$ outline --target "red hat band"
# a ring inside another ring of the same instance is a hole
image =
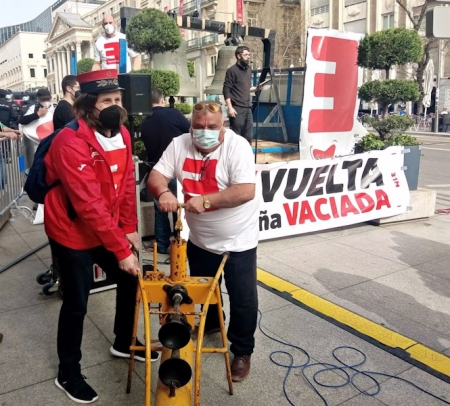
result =
[[[119,86],[118,79],[118,73],[117,69],[106,69],[102,70],[93,71],[81,74],[76,77],[80,85],[80,89],[81,93],[89,93],[96,94],[111,91],[118,90],[122,90]]]

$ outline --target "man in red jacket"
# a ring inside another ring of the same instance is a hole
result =
[[[130,135],[123,125],[127,114],[122,107],[121,94],[115,69],[107,69],[78,75],[77,79],[81,88],[81,95],[73,105],[78,121],[78,131],[65,127],[53,141],[45,160],[47,171],[46,178],[48,185],[60,180],[59,184],[48,192],[45,201],[45,229],[50,241],[52,253],[58,262],[62,288],[64,292],[58,327],[57,348],[59,360],[59,372],[54,384],[77,403],[91,403],[98,399],[97,393],[86,382],[80,368],[83,325],[92,279],[93,265],[97,263],[117,286],[116,309],[114,331],[116,338],[110,352],[115,356],[129,358],[137,284],[138,260],[131,250],[138,247],[140,242],[136,229],[137,224],[134,170]],[[145,354],[137,352],[135,359],[145,362]],[[153,353],[152,358],[158,359],[158,353]]]

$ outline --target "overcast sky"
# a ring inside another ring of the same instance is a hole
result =
[[[23,23],[31,20],[35,18],[47,8],[56,2],[58,0],[0,0],[0,27]]]

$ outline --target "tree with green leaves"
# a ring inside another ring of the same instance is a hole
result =
[[[193,61],[189,60],[187,62],[188,72],[190,77],[195,77],[195,63]]]
[[[378,80],[364,83],[359,90],[358,94],[361,99],[367,102],[376,101],[382,108],[383,119],[387,114],[389,105],[399,101],[417,101],[420,95],[417,83],[410,80],[390,80],[389,75],[390,69],[395,66],[400,66],[409,63],[416,62],[422,58],[423,52],[423,46],[421,38],[416,31],[403,28],[393,28],[366,35],[360,42],[358,49],[358,58],[357,62],[358,66],[375,70],[384,70],[386,73],[386,80],[382,81]]]
[[[386,79],[389,79],[389,71],[394,66],[400,66],[412,62],[417,62],[422,58],[423,52],[423,46],[421,38],[416,31],[403,28],[393,28],[376,32],[365,36],[360,42],[358,49],[358,66],[371,69],[384,70],[386,74]]]
[[[94,60],[90,58],[82,58],[84,59],[80,59],[77,63],[77,74],[85,73],[91,71],[94,63]]]
[[[424,75],[426,67],[431,57],[431,53],[432,49],[437,47],[439,41],[435,38],[428,38],[424,36],[421,38],[423,43],[424,51],[422,58],[417,63],[412,66],[412,72],[415,80],[419,87],[420,95],[417,105],[417,113],[420,114],[423,112],[423,106],[422,102],[425,94],[424,91]],[[426,17],[426,11],[430,8],[435,7],[437,4],[431,1],[426,1],[419,5],[407,0],[395,0],[402,12],[404,12],[407,18],[410,22],[414,30],[418,32],[422,30]],[[444,49],[449,44],[449,40],[444,40]]]
[[[179,28],[173,18],[169,17],[166,13],[154,8],[148,8],[132,17],[127,27],[126,34],[129,46],[136,51],[142,53],[148,53],[150,60],[150,66],[153,66],[152,58],[154,54],[163,53],[169,51],[174,51],[180,47],[182,39]]]

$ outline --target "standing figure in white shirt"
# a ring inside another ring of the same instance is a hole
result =
[[[162,212],[176,212],[178,205],[177,198],[169,191],[168,182],[175,177],[182,184],[185,204],[186,220],[190,229],[187,253],[191,276],[214,276],[225,252],[229,254],[224,270],[225,282],[230,301],[230,321],[228,331],[228,337],[234,358],[231,368],[233,382],[240,382],[246,378],[250,369],[250,359],[255,343],[254,334],[257,323],[256,252],[258,241],[259,223],[259,207],[255,192],[256,175],[252,150],[247,140],[224,126],[220,104],[204,101],[194,105],[190,132],[174,138],[150,173],[148,185],[153,196],[157,197],[159,208]],[[220,331],[217,305],[210,305],[207,315],[204,334]]]
[[[94,63],[92,69],[93,71],[103,69],[115,69],[119,70],[119,58],[120,52],[119,39],[126,39],[125,34],[118,32],[116,28],[116,25],[111,15],[105,15],[103,19],[102,25],[104,29],[104,33],[99,37],[95,43],[94,50]],[[127,48],[127,67],[126,71],[137,70],[141,68],[141,55],[129,48]]]

